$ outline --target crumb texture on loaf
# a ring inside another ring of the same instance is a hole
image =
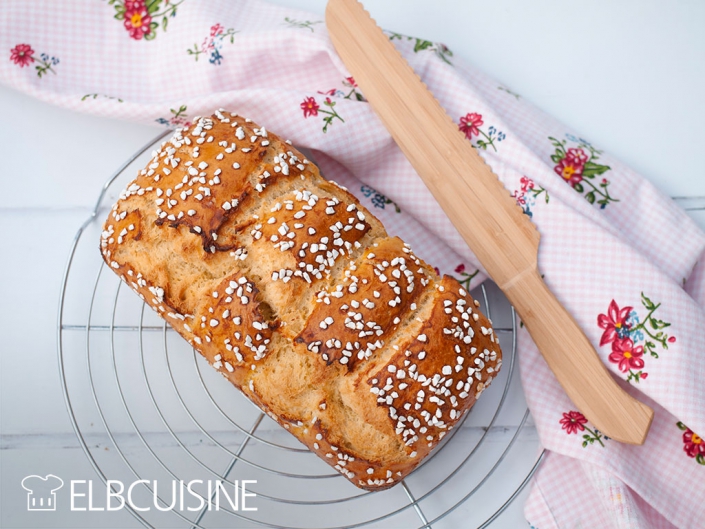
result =
[[[394,485],[415,468],[467,412],[501,367],[501,350],[490,323],[464,288],[450,276],[441,278],[400,239],[388,236],[380,222],[343,188],[322,178],[315,166],[287,142],[249,120],[221,110],[197,120],[190,128],[180,129],[154,153],[148,164],[121,194],[106,220],[100,241],[103,260],[212,365],[264,411],[358,487],[376,491]]]

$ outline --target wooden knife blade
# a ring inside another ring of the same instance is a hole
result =
[[[631,444],[643,444],[653,418],[653,410],[626,393],[610,375],[587,338],[572,317],[549,290],[538,272],[538,231],[424,84],[357,0],[329,0],[326,10],[326,23],[334,46],[369,102],[419,175],[481,263],[513,305],[554,374],[574,404],[599,430],[612,439]]]

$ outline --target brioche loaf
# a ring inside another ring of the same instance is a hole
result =
[[[473,404],[501,367],[501,351],[488,319],[478,311],[478,305],[453,277],[440,277],[400,239],[388,236],[380,222],[343,188],[320,177],[318,169],[295,148],[249,120],[221,110],[210,117],[198,118],[190,128],[177,130],[122,193],[104,225],[100,247],[105,262],[212,365],[264,411],[358,487],[374,491],[392,486],[413,470]]]

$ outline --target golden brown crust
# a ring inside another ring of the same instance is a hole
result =
[[[220,110],[209,118],[198,118],[190,129],[180,130],[154,154],[152,160],[122,194],[105,223],[100,245],[105,262],[243,393],[354,484],[372,491],[392,486],[413,470],[469,409],[500,368],[502,355],[489,323],[457,281],[447,276],[441,279],[398,238],[389,238],[380,223],[349,192],[321,178],[316,167],[294,148],[248,120]]]
[[[352,371],[360,361],[370,358],[374,351],[382,346],[415,308],[415,303],[435,272],[430,267],[416,265],[404,251],[405,247],[399,238],[387,238],[380,241],[346,269],[342,280],[328,290],[321,291],[317,297],[315,307],[305,327],[295,341],[306,344],[308,350],[317,354],[328,364],[338,362]]]

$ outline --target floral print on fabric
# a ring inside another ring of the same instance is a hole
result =
[[[29,44],[19,44],[10,50],[11,54],[10,60],[21,67],[27,66],[28,65],[35,60],[33,56],[34,51]]]
[[[309,21],[307,20],[303,21],[299,21],[285,16],[285,24],[293,28],[308,29],[312,32],[315,32],[315,28],[313,26],[317,24],[321,24],[323,21]]]
[[[18,44],[10,50],[10,61],[22,68],[36,62],[35,69],[39,78],[40,78],[48,72],[57,73],[52,67],[59,64],[59,59],[42,52],[38,58],[30,44]]]
[[[435,43],[430,41],[393,32],[389,32],[385,31],[389,37],[390,41],[398,40],[412,42],[414,43],[413,49],[414,53],[426,50],[434,52],[436,56],[449,65],[453,65],[450,59],[453,55],[452,51],[445,45],[441,43]]]
[[[380,193],[374,189],[366,185],[362,185],[361,190],[362,194],[370,199],[374,207],[382,209],[386,209],[386,205],[393,204],[395,209],[396,213],[401,213],[401,210],[397,204],[393,201],[384,195]]]
[[[460,275],[460,279],[456,277],[456,279],[466,290],[470,291],[470,284],[473,278],[479,274],[479,269],[477,269],[471,273],[466,272],[466,266],[462,263],[455,267],[455,273]]]
[[[684,431],[682,438],[684,444],[683,449],[688,456],[695,459],[696,462],[701,465],[705,465],[705,439],[699,436],[684,424],[678,421],[677,425],[680,430]]]
[[[506,93],[512,96],[517,100],[521,99],[521,96],[510,89],[506,87],[502,86],[498,86],[497,89]]]
[[[600,341],[600,346],[611,345],[611,353],[608,358],[610,362],[616,364],[622,373],[627,373],[627,382],[638,382],[648,377],[648,373],[643,370],[645,363],[644,355],[647,354],[654,358],[658,359],[657,344],[664,350],[668,350],[668,344],[676,342],[676,336],[670,336],[662,330],[672,325],[655,317],[654,313],[659,309],[661,303],[655,304],[643,293],[641,293],[641,302],[647,313],[642,321],[633,306],[625,306],[620,308],[614,299],[610,303],[606,313],[598,315],[597,324],[603,331]]]
[[[467,139],[472,141],[475,147],[486,150],[491,146],[497,153],[497,148],[494,142],[502,142],[507,136],[502,132],[497,130],[495,126],[490,126],[486,132],[479,128],[485,123],[481,114],[473,112],[459,118],[459,130],[464,133]],[[474,141],[473,137],[478,137]]]
[[[514,191],[512,196],[516,199],[517,203],[530,218],[533,217],[532,208],[535,206],[537,197],[543,194],[544,195],[545,203],[548,204],[550,198],[548,192],[542,186],[537,186],[533,180],[523,175],[520,180],[520,189]]]
[[[177,1],[167,0],[108,0],[108,4],[114,6],[115,11],[114,18],[122,22],[129,36],[135,40],[152,40],[156,38],[158,29],[167,30],[169,19],[175,17],[177,13],[177,8],[184,0]]]
[[[358,89],[358,86],[353,77],[347,77],[341,82],[346,89],[342,90],[335,88],[330,89],[324,92],[319,92],[319,94],[323,95],[339,97],[345,99],[361,101],[367,101]]]
[[[210,34],[203,41],[200,46],[195,43],[192,49],[187,49],[187,53],[192,56],[197,62],[200,54],[207,54],[209,59],[209,63],[215,65],[221,64],[223,57],[221,53],[224,41],[229,40],[230,44],[234,44],[234,35],[238,32],[232,28],[225,29],[221,24],[217,23],[210,28]]]
[[[187,111],[187,105],[181,105],[178,110],[170,109],[172,115],[167,118],[161,117],[156,119],[155,121],[160,124],[164,125],[171,128],[182,127],[188,127],[192,124],[187,118],[186,109]]]
[[[310,96],[303,99],[305,100],[299,105],[303,112],[304,118],[315,117],[319,115],[319,113],[323,114],[323,124],[322,130],[325,134],[336,119],[344,123],[344,119],[335,111],[336,102],[332,101],[330,97],[325,97],[323,104],[328,109],[323,109],[316,101],[315,97]]]
[[[555,163],[554,172],[578,192],[582,194],[589,203],[593,204],[597,203],[603,210],[609,203],[620,201],[610,195],[609,190],[610,181],[603,177],[596,185],[595,179],[610,170],[609,166],[596,163],[602,153],[585,140],[571,135],[565,135],[569,140],[559,140],[553,137],[548,138],[556,150],[551,156],[551,160]],[[576,143],[577,147],[569,147],[567,142]]]
[[[91,99],[95,100],[99,97],[111,100],[115,100],[119,103],[123,103],[123,99],[117,97],[104,94],[94,93],[89,93],[81,97],[81,101],[85,101]]]
[[[589,428],[587,419],[583,414],[578,411],[569,411],[563,413],[562,417],[559,421],[563,430],[569,435],[581,432],[588,432],[582,435],[583,440],[582,447],[584,448],[597,442],[600,446],[605,447],[603,440],[608,440],[609,438],[605,436],[600,431],[595,428]]]
[[[642,372],[634,373],[633,370],[643,368],[645,364],[643,358],[643,346],[640,345],[636,346],[630,337],[621,339],[617,337],[612,343],[612,352],[609,356],[609,361],[618,365],[620,371],[630,373],[630,377],[635,378],[638,374],[638,378],[647,378],[647,373]]]

